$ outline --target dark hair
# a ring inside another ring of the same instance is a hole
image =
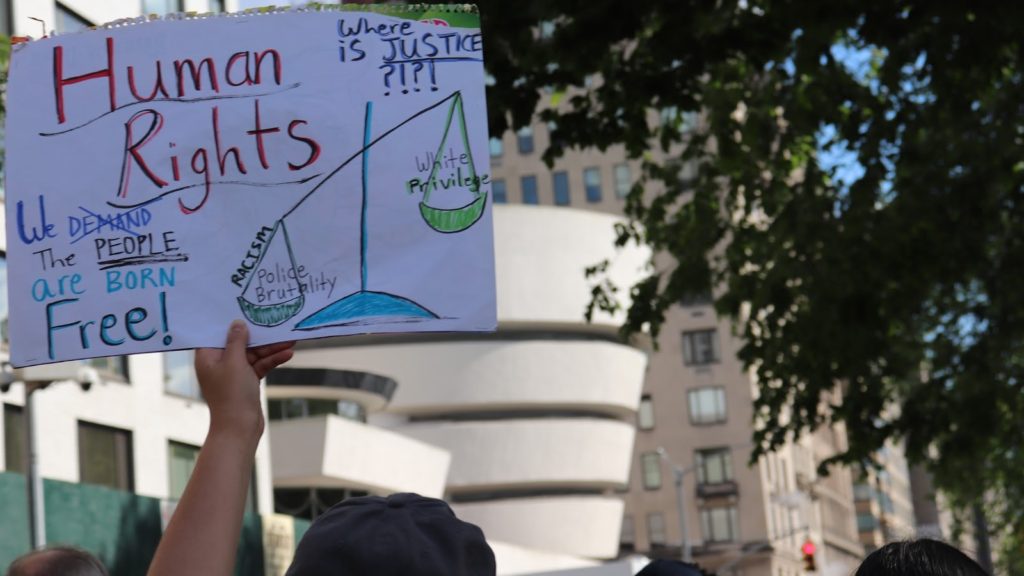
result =
[[[974,561],[958,549],[942,542],[929,539],[916,540],[890,543],[870,554],[862,563],[854,576],[988,576],[986,572]]]
[[[77,548],[62,546],[58,546],[30,552],[16,559],[8,568],[7,576],[110,576],[100,561],[88,552]]]

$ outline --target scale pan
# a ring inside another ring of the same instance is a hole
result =
[[[423,202],[419,204],[421,215],[426,223],[436,231],[444,233],[456,233],[466,230],[478,221],[483,214],[486,203],[486,194],[482,194],[465,206],[449,209],[431,207]]]

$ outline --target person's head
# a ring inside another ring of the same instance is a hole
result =
[[[16,559],[8,568],[7,576],[109,576],[107,571],[99,560],[87,552],[76,548],[68,547],[53,547],[31,552]]]
[[[636,576],[704,576],[704,574],[697,565],[672,560],[656,559],[647,564]]]
[[[986,572],[974,561],[954,547],[939,541],[927,539],[889,543],[870,554],[862,563],[854,576],[987,576]]]
[[[396,494],[386,497],[365,497],[348,499],[336,505],[315,520],[300,542],[286,576],[494,576],[496,572],[494,555],[481,530],[475,525],[459,520],[449,506],[443,501],[412,494]]]

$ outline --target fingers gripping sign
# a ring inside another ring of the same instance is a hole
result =
[[[224,348],[202,348],[195,351],[195,369],[203,395],[209,407],[211,420],[211,429],[224,429],[228,432],[249,435],[255,434],[257,440],[262,433],[264,424],[260,400],[259,381],[271,370],[292,358],[294,342],[284,342],[247,349],[249,334],[247,325],[242,320],[235,320],[229,328]]]

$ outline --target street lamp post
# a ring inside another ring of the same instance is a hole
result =
[[[32,549],[40,549],[46,546],[45,515],[45,505],[42,476],[39,471],[38,447],[35,421],[36,407],[35,393],[58,381],[74,381],[87,391],[93,385],[103,382],[96,369],[73,362],[65,362],[48,365],[35,366],[10,370],[9,364],[5,363],[0,371],[0,387],[5,391],[13,382],[20,381],[25,385],[24,406],[24,430],[28,461],[28,466],[26,482],[30,530],[30,541]]]
[[[681,545],[682,561],[688,563],[692,562],[692,549],[688,534],[688,526],[686,518],[686,511],[684,497],[684,478],[686,474],[693,472],[696,468],[693,466],[684,468],[678,465],[668,458],[666,451],[663,447],[658,447],[657,452],[661,458],[673,470],[680,531],[682,540]]]
[[[42,478],[39,472],[38,443],[35,428],[35,392],[46,387],[50,383],[34,382],[25,382],[24,414],[24,425],[28,457],[28,466],[26,482],[29,508],[30,538],[31,548],[37,550],[43,548],[46,543],[45,518],[45,509]]]

